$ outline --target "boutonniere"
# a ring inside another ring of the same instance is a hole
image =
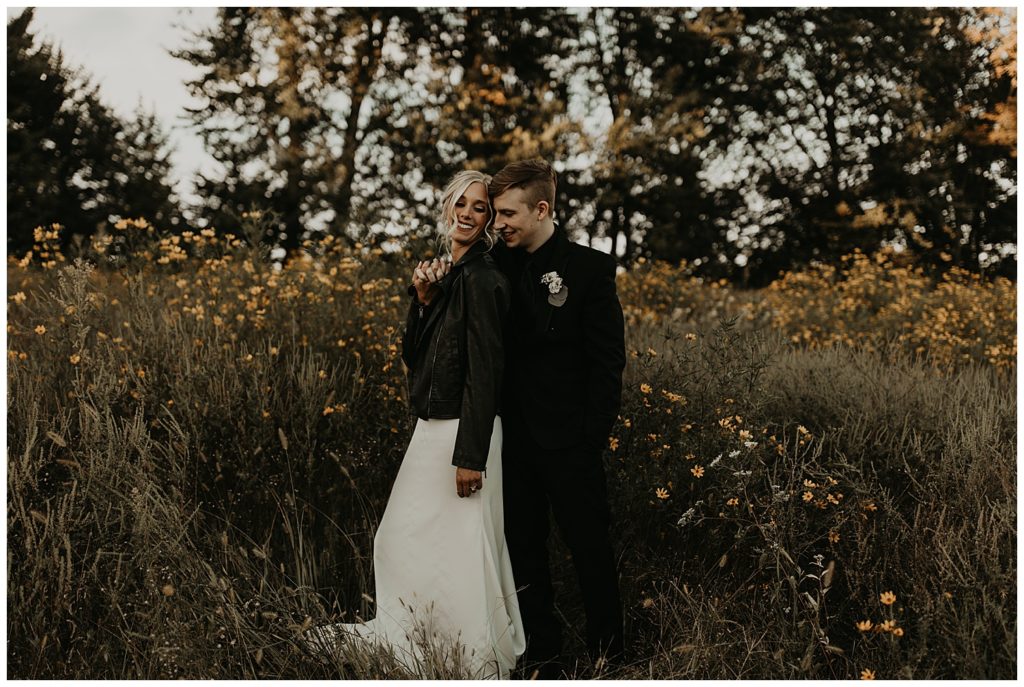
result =
[[[565,303],[568,296],[568,288],[563,284],[563,280],[555,270],[542,275],[540,280],[542,284],[547,286],[549,291],[548,302],[555,307],[560,307]]]

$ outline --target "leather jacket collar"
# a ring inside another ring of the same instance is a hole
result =
[[[461,270],[467,264],[478,259],[483,255],[489,251],[485,241],[481,239],[472,244],[466,252],[457,262],[453,263],[451,269],[438,284],[445,296],[449,295],[457,270]]]

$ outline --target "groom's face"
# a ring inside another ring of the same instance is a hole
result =
[[[539,208],[539,205],[547,205],[543,202],[533,206],[529,204],[527,192],[521,188],[511,188],[492,200],[496,215],[494,223],[495,230],[499,232],[508,247],[513,248],[522,248],[531,253],[536,247],[542,218],[546,215],[546,208]]]

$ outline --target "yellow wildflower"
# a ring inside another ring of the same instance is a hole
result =
[[[861,671],[860,678],[863,680],[875,680],[875,672],[869,669],[865,669]]]
[[[642,383],[640,386],[640,389],[642,393],[647,394],[651,393],[652,389],[652,387],[646,383]]]
[[[802,497],[805,502],[809,502],[813,500],[814,497],[812,492],[808,491],[805,491],[802,496]]]
[[[871,630],[873,626],[872,620],[868,619],[856,623],[857,629],[862,632],[866,632]]]
[[[668,490],[663,488],[657,488],[655,493],[658,499],[664,500],[669,498],[670,494]]]
[[[69,359],[72,365],[76,365],[80,362],[81,358],[79,354],[72,354]]]
[[[737,506],[739,503],[739,499],[736,497],[732,497],[725,503],[729,506]]]
[[[37,325],[34,330],[36,334],[40,335],[44,335],[47,331],[45,326],[43,325]]]
[[[335,410],[332,406],[328,406],[323,409],[323,410],[322,414],[325,416],[331,414],[335,412]]]
[[[892,591],[887,591],[880,594],[880,600],[882,604],[887,605],[892,605],[896,600],[896,596]]]
[[[611,437],[609,440],[609,446],[612,451],[616,451],[619,445],[619,439],[615,437]]]
[[[326,371],[321,369],[318,373],[318,377],[321,379],[326,379],[327,375]]]
[[[701,478],[704,474],[704,469],[701,465],[697,465],[691,468],[691,473],[697,478]]]
[[[899,637],[903,636],[904,632],[903,628],[897,627],[892,630],[892,634],[895,636]]]
[[[836,543],[840,540],[840,536],[838,532],[830,531],[828,537],[829,541],[832,543]]]

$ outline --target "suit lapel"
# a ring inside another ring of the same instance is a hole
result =
[[[570,248],[571,244],[566,234],[561,229],[556,229],[555,244],[547,266],[543,272],[556,271],[564,280],[565,270],[571,256]],[[546,291],[538,309],[536,309],[535,334],[540,335],[547,331],[555,308],[548,300]],[[543,273],[537,275],[538,280]]]

